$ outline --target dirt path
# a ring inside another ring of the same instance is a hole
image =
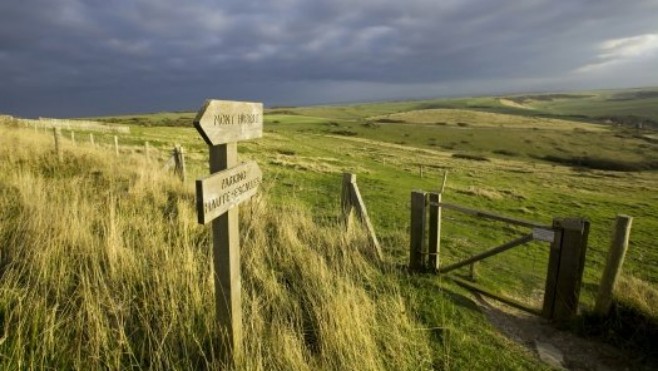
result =
[[[572,333],[558,330],[552,326],[544,319],[516,309],[476,294],[476,302],[492,324],[508,338],[523,345],[545,362],[557,369],[578,370],[638,370],[638,365],[633,363],[627,354],[607,344],[579,337]]]

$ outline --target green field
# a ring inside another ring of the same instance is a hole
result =
[[[332,225],[339,213],[342,172],[354,173],[386,256],[382,271],[365,260],[350,261],[348,274],[328,263],[329,270],[348,286],[339,286],[355,305],[382,305],[385,315],[367,324],[378,328],[392,322],[391,329],[402,332],[394,346],[407,356],[416,346],[422,360],[409,357],[390,364],[396,353],[381,343],[391,332],[367,332],[373,337],[361,339],[357,333],[346,333],[347,338],[365,343],[372,363],[362,368],[419,369],[523,369],[545,367],[525,348],[507,338],[490,325],[470,294],[446,279],[430,275],[409,275],[404,268],[408,261],[410,192],[415,189],[437,190],[446,172],[448,179],[443,201],[549,224],[554,217],[585,217],[592,223],[580,307],[586,313],[593,305],[617,213],[635,217],[623,278],[626,291],[618,293],[618,300],[639,310],[656,322],[658,274],[658,170],[658,145],[649,126],[641,129],[602,122],[601,117],[630,115],[654,121],[658,114],[653,94],[634,91],[605,91],[565,95],[492,97],[272,109],[266,113],[263,139],[238,143],[241,160],[255,159],[264,171],[263,193],[271,210],[301,210],[304,222],[295,230],[301,242],[290,236],[265,246],[250,242],[249,248],[268,250],[289,242],[325,246],[321,239],[341,235],[340,228]],[[207,147],[191,124],[194,113],[106,117],[101,119],[131,126],[131,134],[118,137],[124,154],[134,162],[142,161],[144,141],[154,148],[152,170],[159,170],[176,142],[187,151],[188,183],[179,187],[164,181],[166,192],[188,211],[177,216],[176,222],[193,224],[193,180],[208,174]],[[548,253],[547,244],[534,243],[488,260],[478,265],[478,284],[538,308],[541,304]],[[445,210],[442,233],[442,262],[446,264],[513,239],[524,229],[476,219]],[[266,290],[286,290],[254,271],[254,266],[272,273],[307,279],[330,279],[329,272],[307,277],[291,267],[307,259],[334,260],[324,246],[313,259],[298,248],[284,249],[296,263],[280,257],[247,254],[250,303],[284,311],[288,302]],[[335,340],[328,341],[326,353],[314,353],[296,343],[299,336],[284,323],[279,330],[291,343],[283,362],[278,365],[267,351],[250,349],[247,357],[257,354],[262,368],[340,368],[354,366],[356,350]],[[97,134],[96,141],[108,148],[77,154],[84,144],[70,145],[71,156],[111,157],[112,135]],[[186,229],[176,233],[195,235],[185,248],[207,249],[207,229],[186,224]],[[183,354],[163,360],[160,367],[190,365]],[[349,309],[340,306],[341,318],[326,317],[349,328]],[[31,163],[28,154],[3,153],[15,163]],[[105,166],[132,175],[132,165],[102,165],[91,165],[109,171]],[[157,206],[151,213],[158,215],[158,205],[166,208],[167,201],[152,194]],[[278,217],[268,212],[268,224],[257,226],[273,229]],[[149,357],[148,348],[135,357],[142,367]],[[364,249],[363,235],[352,241],[355,250]],[[394,301],[401,299],[404,315],[396,315]],[[318,235],[307,235],[302,232],[306,227],[321,229]],[[191,337],[194,331],[176,328],[178,336]],[[14,339],[0,348],[4,354],[17,344]],[[267,333],[266,344],[274,347],[276,334]],[[34,134],[41,145],[47,145],[47,134]],[[37,161],[31,166],[36,174],[46,166]],[[335,351],[339,364],[325,363]],[[194,356],[203,359],[191,344],[185,343]],[[126,341],[152,339],[147,333]],[[165,234],[156,236],[164,243],[173,243]],[[309,300],[329,300],[327,296],[305,297]],[[641,357],[636,366],[655,361]],[[294,294],[306,288],[292,283]],[[155,303],[156,307],[168,313],[164,303]],[[119,174],[114,181],[131,183]],[[197,294],[207,302],[207,290]],[[74,166],[69,169],[72,180],[76,178]],[[19,174],[0,179],[21,179]],[[207,325],[190,327],[208,331]],[[289,350],[303,349],[298,356]],[[423,329],[414,336],[412,328]],[[348,242],[339,249],[351,249]],[[323,311],[337,308],[320,306]],[[366,310],[355,315],[370,315]]]

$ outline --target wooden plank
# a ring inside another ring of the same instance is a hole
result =
[[[426,193],[422,191],[416,190],[411,193],[411,209],[410,242],[410,256],[409,269],[412,271],[417,271],[421,270],[423,266],[422,262],[422,258],[424,251],[425,243],[426,207]]]
[[[532,232],[535,240],[540,241],[546,242],[553,243],[553,242],[555,238],[555,233],[552,229],[534,228],[533,228]]]
[[[536,222],[528,221],[496,214],[490,212],[477,210],[465,207],[458,205],[442,202],[438,205],[441,207],[458,211],[472,216],[481,217],[527,227],[532,228],[551,229],[552,227],[541,224]]]
[[[530,307],[516,300],[499,295],[488,290],[483,287],[453,275],[448,275],[449,278],[458,284],[470,290],[475,291],[479,293],[499,301],[516,308],[540,316],[542,312],[538,309]]]
[[[438,270],[440,265],[440,248],[441,226],[441,207],[439,205],[442,197],[440,193],[429,193],[429,233],[428,256],[428,266],[430,270]]]
[[[563,229],[562,244],[560,251],[560,256],[552,319],[559,322],[569,321],[577,314],[580,290],[584,268],[587,243],[589,231],[589,222],[580,218],[567,218],[560,221]]]
[[[214,100],[207,100],[204,105],[199,111],[194,121],[194,125],[208,145],[217,145],[262,137],[263,119],[263,103]]]
[[[492,248],[481,253],[470,257],[466,259],[439,269],[439,273],[443,274],[462,267],[476,262],[498,254],[515,247],[529,242],[533,240],[533,234],[531,233],[511,241],[499,246]]]
[[[212,174],[196,181],[196,201],[198,220],[199,224],[205,224],[213,220],[254,195],[262,181],[262,173],[257,163],[252,160],[227,170]]]
[[[241,353],[242,340],[241,281],[240,262],[239,219],[239,208],[232,208],[215,219],[212,223],[213,249],[215,281],[216,314],[219,326],[220,336],[219,344],[221,357],[229,365],[233,365],[234,355]],[[214,146],[209,146],[210,173],[220,172],[236,166],[238,161],[237,148],[237,143],[229,143],[224,145]]]
[[[366,206],[362,198],[356,182],[350,183],[350,192],[353,203],[361,222],[365,225],[368,235],[370,241],[375,250],[375,252],[379,260],[382,261],[383,259],[383,253],[380,244],[378,240],[373,226],[368,215],[367,211]]]
[[[614,229],[613,236],[607,257],[606,264],[599,286],[595,307],[595,313],[601,316],[606,316],[609,314],[613,299],[613,294],[625,257],[628,247],[631,228],[633,218],[626,215],[617,215]]]

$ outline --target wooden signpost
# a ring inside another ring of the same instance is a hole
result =
[[[194,125],[209,147],[210,176],[196,181],[198,222],[203,225],[212,221],[213,248],[215,279],[216,313],[219,324],[221,353],[224,361],[228,364],[233,364],[235,354],[241,352],[242,338],[241,286],[238,210],[237,205],[251,197],[255,192],[262,179],[262,174],[255,161],[238,165],[237,141],[262,137],[263,117],[263,107],[261,103],[208,100],[199,111],[194,121]]]

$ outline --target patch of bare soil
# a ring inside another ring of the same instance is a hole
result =
[[[491,299],[475,294],[476,302],[492,324],[508,338],[526,347],[540,359],[556,369],[596,371],[613,370],[637,370],[650,369],[637,364],[627,353],[608,344],[580,337],[570,332],[558,330],[550,324],[547,320],[516,309]]]

